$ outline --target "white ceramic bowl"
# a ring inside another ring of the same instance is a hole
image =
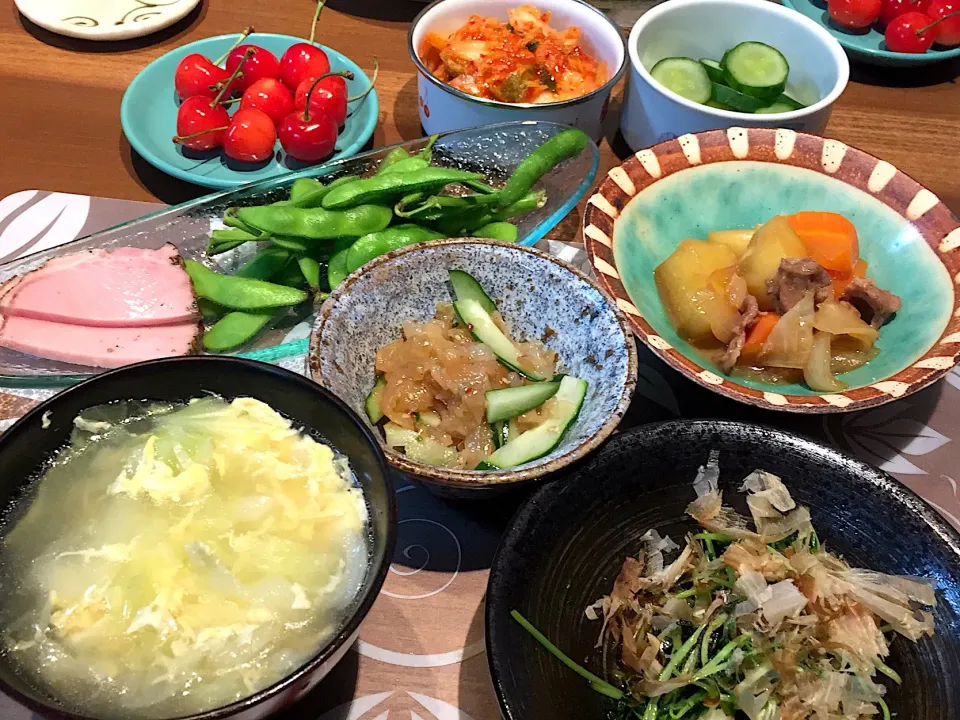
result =
[[[830,115],[833,104],[846,87],[849,77],[849,62],[840,44],[822,27],[802,14],[765,0],[668,0],[642,16],[632,29],[628,42],[631,69],[621,121],[621,131],[632,149],[639,150],[680,135],[734,126],[786,128],[813,134],[822,134]],[[790,66],[787,88],[802,101],[811,96],[820,100],[803,109],[783,114],[757,115],[716,109],[685,99],[653,80],[648,69],[661,59],[675,56],[720,59],[725,51],[747,40],[757,40],[774,46],[785,56]]]
[[[408,36],[408,50],[418,72],[418,107],[422,125],[427,134],[510,121],[527,120],[550,121],[579,127],[596,141],[602,136],[601,124],[606,113],[611,90],[623,74],[627,65],[626,50],[622,32],[605,14],[580,0],[533,0],[533,4],[541,10],[551,12],[550,26],[559,29],[575,25],[581,29],[581,41],[591,54],[600,61],[605,62],[611,77],[602,87],[582,97],[556,103],[542,104],[521,103],[511,104],[475,97],[447,85],[430,73],[419,58],[418,51],[427,33],[431,31],[449,33],[460,27],[474,14],[507,21],[507,10],[521,5],[524,0],[437,0],[423,10],[412,23]]]

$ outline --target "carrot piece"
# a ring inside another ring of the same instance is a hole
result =
[[[765,342],[781,317],[775,313],[769,312],[761,312],[758,317],[755,323],[749,331],[745,340],[741,353],[741,357],[747,360],[755,360],[759,355]]]
[[[818,211],[806,211],[787,216],[788,222],[804,244],[811,258],[827,270],[842,272],[850,272],[859,257],[858,239],[856,229],[852,222],[838,213]]]
[[[855,262],[851,272],[845,272],[827,271],[833,279],[833,289],[835,298],[841,297],[846,288],[855,277],[866,277],[867,265],[866,261],[861,258]]]

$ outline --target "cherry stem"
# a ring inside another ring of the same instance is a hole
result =
[[[362,99],[372,91],[377,81],[379,70],[379,65],[377,57],[373,57],[373,63],[374,67],[373,76],[368,87],[362,92],[356,96],[348,97],[347,101],[348,103],[357,101]]]
[[[327,73],[317,78],[310,87],[305,97],[305,105],[302,120],[305,122],[309,121],[309,110],[310,100],[315,89],[320,81],[328,77],[337,76],[345,78],[347,80],[354,80],[354,74],[350,71],[340,71]]]
[[[242,97],[237,97],[228,99],[221,102],[221,105],[225,106],[229,106],[242,101]]]
[[[214,65],[219,65],[226,60],[230,53],[240,45],[246,38],[248,36],[254,32],[253,26],[247,26],[241,33],[240,35],[231,47],[221,56],[214,63]]]
[[[928,25],[916,31],[917,38],[923,34],[943,21],[956,16],[960,15],[960,9],[947,14],[935,20]]]
[[[320,15],[326,0],[319,0],[317,6],[313,20],[309,41],[310,44],[315,44],[316,29]]]
[[[255,52],[254,47],[246,50],[240,62],[226,82],[224,86],[211,102],[210,107],[212,108],[219,104],[228,90],[236,79],[241,75],[242,69],[245,63]]]
[[[172,139],[173,143],[180,144],[185,141],[200,137],[209,133],[223,131],[227,130],[229,126],[223,126],[221,127],[211,128],[187,135],[183,136],[176,135]]]

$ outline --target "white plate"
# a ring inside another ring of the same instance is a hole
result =
[[[122,40],[144,36],[167,27],[186,17],[202,0],[15,0],[18,10],[32,22],[52,32],[62,35],[89,40],[106,41]]]

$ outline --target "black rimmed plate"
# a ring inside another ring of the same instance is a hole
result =
[[[601,622],[588,620],[583,609],[610,591],[626,555],[636,555],[640,537],[651,527],[679,539],[696,525],[683,511],[695,495],[691,484],[699,466],[706,463],[710,449],[720,450],[721,485],[726,502],[747,510],[738,486],[745,476],[758,467],[781,476],[797,502],[810,508],[820,539],[854,565],[894,574],[932,577],[937,582],[936,636],[913,643],[898,636],[887,662],[904,677],[902,687],[887,681],[889,708],[904,720],[944,720],[960,718],[960,550],[960,535],[912,492],[886,474],[825,446],[775,429],[724,421],[681,421],[642,427],[614,436],[598,454],[537,492],[517,513],[501,543],[491,571],[486,604],[487,651],[496,692],[506,720],[602,720],[613,705],[551,656],[509,616],[516,608],[564,652],[599,675],[608,677],[616,654],[596,647]]]

